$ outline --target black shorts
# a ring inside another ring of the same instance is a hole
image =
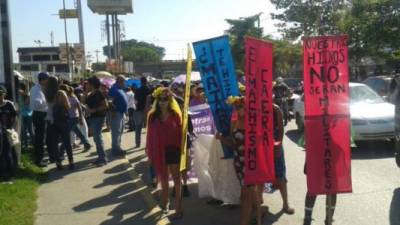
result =
[[[180,164],[180,159],[181,155],[180,151],[166,151],[165,153],[165,157],[166,163],[167,165],[176,164]]]

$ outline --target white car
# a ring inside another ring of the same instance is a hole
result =
[[[352,125],[353,137],[355,141],[382,140],[390,140],[394,138],[395,123],[394,125],[395,107],[393,104],[385,102],[379,95],[370,88],[364,84],[358,83],[350,83],[350,114]],[[294,105],[295,117],[298,130],[303,131],[304,127],[304,96],[295,100]]]

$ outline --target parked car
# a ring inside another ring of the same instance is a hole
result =
[[[395,127],[394,123],[395,107],[393,104],[386,102],[375,92],[365,84],[357,83],[350,83],[350,114],[352,125],[353,137],[355,141],[382,140],[390,140],[394,139],[394,131]],[[304,127],[304,95],[297,99],[294,104],[295,117],[298,130],[303,131]]]
[[[370,77],[363,81],[363,83],[367,85],[377,93],[387,102],[390,95],[390,86],[393,79],[393,76],[386,75],[388,76],[382,76]]]

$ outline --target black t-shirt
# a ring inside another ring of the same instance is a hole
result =
[[[0,122],[3,127],[5,124],[5,128],[8,129],[12,128],[13,122],[14,122],[17,115],[17,113],[14,105],[11,101],[5,100],[3,101],[5,102],[1,105],[0,106]]]
[[[86,102],[87,105],[89,109],[94,109],[99,107],[100,105],[101,107],[102,102],[106,101],[106,99],[104,95],[99,91],[95,91],[97,92],[92,93],[87,97]],[[106,113],[106,110],[102,111],[97,111],[93,113],[90,114],[89,118],[100,117],[105,117]]]
[[[147,96],[150,94],[150,90],[147,86],[143,86],[136,90],[135,95],[135,100],[137,101],[136,108],[137,111],[143,111],[145,109],[146,105]]]
[[[280,85],[276,85],[273,87],[273,91],[275,95],[275,98],[279,98],[288,97],[289,89],[289,87],[285,84],[278,84]]]
[[[53,111],[54,123],[57,127],[62,128],[67,126],[69,117],[68,112],[68,110],[63,105],[55,104],[53,107]]]

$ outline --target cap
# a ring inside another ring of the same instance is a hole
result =
[[[0,95],[5,95],[7,93],[7,89],[3,86],[0,86]]]
[[[40,72],[38,75],[38,81],[41,81],[49,78],[50,77],[48,73],[46,72]]]

